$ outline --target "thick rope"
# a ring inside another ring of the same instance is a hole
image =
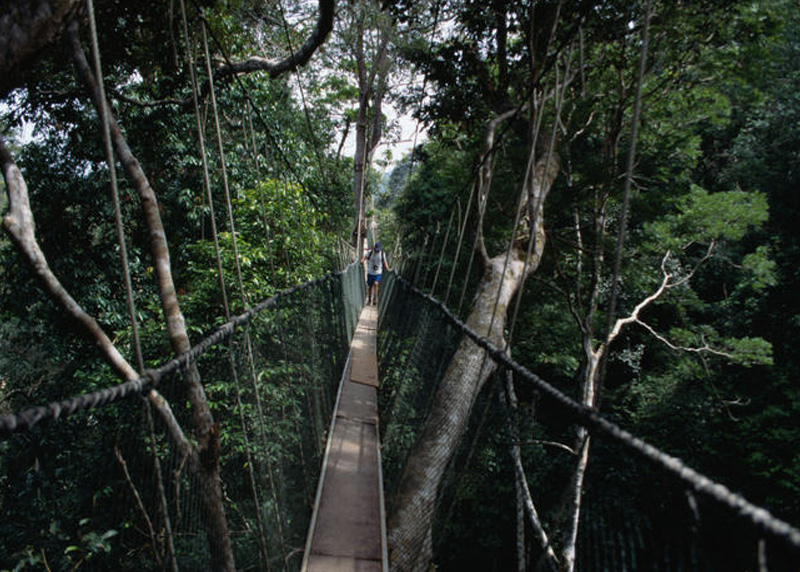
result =
[[[570,398],[538,376],[510,359],[505,350],[494,345],[488,339],[472,330],[438,300],[420,290],[404,278],[397,276],[399,280],[416,295],[439,309],[454,326],[471,339],[500,365],[514,372],[518,379],[529,383],[544,397],[548,399],[577,423],[587,428],[590,433],[615,440],[625,448],[652,463],[679,480],[696,492],[731,509],[739,516],[764,533],[783,542],[792,551],[800,554],[800,530],[774,516],[767,510],[751,503],[721,484],[715,482],[686,465],[679,459],[668,454],[649,444],[604,418],[597,409],[582,404]]]
[[[262,302],[219,327],[187,351],[169,361],[157,369],[148,370],[139,378],[100,390],[43,406],[33,407],[14,414],[0,415],[0,438],[6,438],[14,433],[32,428],[41,421],[58,419],[88,409],[105,406],[135,395],[140,395],[158,386],[160,382],[182,370],[202,356],[211,348],[230,338],[238,329],[250,323],[256,315],[265,310],[277,306],[285,299],[323,283],[342,277],[356,266],[351,264],[347,269],[289,288]]]

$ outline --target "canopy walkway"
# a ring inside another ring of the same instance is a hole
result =
[[[373,306],[364,306],[356,329],[336,408],[323,466],[302,569],[310,571],[387,570],[386,538],[379,449],[377,396],[378,376],[376,349],[377,309]]]
[[[508,409],[497,397],[497,383],[490,383],[478,399],[476,418],[446,477],[437,507],[434,546],[438,566],[448,570],[469,559],[483,567],[482,545],[507,546],[510,559],[497,564],[504,570],[514,558],[515,528],[528,529],[527,518],[517,519],[514,483],[523,484],[545,520],[555,503],[548,495],[566,475],[560,463],[547,462],[546,444],[582,425],[597,437],[585,495],[576,559],[577,570],[796,570],[800,557],[800,532],[663,452],[639,440],[594,411],[576,403],[467,328],[440,303],[391,273],[382,287],[380,321],[375,307],[363,307],[364,281],[358,265],[285,292],[216,329],[188,352],[132,383],[110,386],[86,395],[0,417],[0,569],[11,568],[23,561],[41,566],[65,554],[78,554],[91,569],[205,569],[215,540],[204,533],[199,489],[180,452],[170,445],[170,427],[138,397],[156,389],[168,400],[177,421],[189,415],[179,393],[182,371],[189,362],[199,365],[221,430],[222,481],[237,570],[382,570],[388,566],[384,511],[392,513],[392,495],[442,375],[459,340],[470,336],[497,364],[496,381],[511,375],[540,401],[536,416]],[[474,458],[508,450],[520,446],[522,471],[515,469],[512,455],[500,455],[488,464],[494,472],[476,481]],[[461,521],[480,534],[465,541],[457,536]],[[523,480],[525,475],[535,475],[535,489]],[[542,547],[530,542],[526,549],[535,554]],[[382,382],[377,389],[378,363]]]

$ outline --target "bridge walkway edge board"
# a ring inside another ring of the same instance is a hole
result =
[[[302,567],[302,572],[388,572],[388,563],[383,492],[379,445],[377,402],[378,379],[376,349],[377,310],[374,306],[364,306],[356,329],[340,386],[330,430],[313,512],[308,533]]]

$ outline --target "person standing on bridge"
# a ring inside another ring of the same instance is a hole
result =
[[[367,261],[367,281],[368,295],[367,304],[377,305],[379,284],[384,267],[387,271],[391,270],[386,259],[386,256],[383,250],[380,242],[376,242],[372,249],[368,250],[362,258],[361,263]]]

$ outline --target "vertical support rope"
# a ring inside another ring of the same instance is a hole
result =
[[[94,68],[100,92],[99,107],[104,147],[109,173],[117,236],[120,250],[120,258],[132,335],[132,344],[139,373],[146,371],[139,333],[137,317],[124,229],[121,211],[115,159],[111,139],[108,103],[105,90],[93,0],[87,0],[87,7]],[[147,423],[153,460],[159,504],[164,524],[166,550],[170,568],[174,572],[178,571],[171,524],[163,481],[161,465],[158,455],[150,401],[143,399],[143,406]],[[158,547],[153,545],[153,552],[157,551]]]
[[[184,0],[179,0],[182,14],[184,40],[186,45],[186,57],[192,85],[192,93],[201,159],[206,197],[209,207],[209,214],[212,236],[214,244],[217,264],[217,269],[224,311],[226,316],[230,315],[227,293],[221,259],[213,197],[210,180],[205,143],[204,129],[201,116],[198,97],[198,83],[193,61],[195,55],[191,45],[188,29],[188,19],[186,13]]]
[[[621,269],[622,256],[627,229],[629,205],[639,121],[641,110],[642,87],[646,66],[651,15],[651,0],[647,0],[645,11],[645,19],[642,34],[642,41],[631,130],[631,142],[628,153],[625,179],[623,191],[623,199],[622,212],[620,216],[620,227],[617,240],[612,278],[612,290],[611,290],[604,343],[607,343],[615,318],[619,286],[618,282]],[[607,358],[604,356],[601,362],[599,381],[601,385],[604,377]]]
[[[207,23],[201,12],[201,27],[206,69],[208,75],[209,89],[215,128],[225,200],[236,272],[239,289],[242,311],[247,310],[247,305],[242,280],[240,259],[239,255],[232,207],[222,135],[216,99],[210,55],[206,30]]]
[[[126,293],[129,316],[132,330],[133,348],[139,372],[144,372],[144,361],[139,336],[129,264],[126,242],[121,212],[114,155],[110,132],[108,102],[106,95],[102,70],[95,17],[93,1],[87,0],[87,7],[95,72],[100,92],[99,107],[106,160],[109,172],[111,193],[113,202],[116,229],[120,251],[122,271]]]
[[[437,284],[440,270],[442,265],[445,252],[449,238],[450,231],[452,226],[454,216],[457,208],[460,213],[460,199],[451,211],[449,221],[443,241],[440,255],[430,292],[433,295]]]
[[[510,347],[512,341],[521,302],[523,292],[525,287],[524,281],[516,297],[514,308],[511,319],[509,323],[506,347]],[[565,93],[569,86],[569,82],[565,80],[561,88],[561,97],[556,96],[556,109],[554,125],[550,136],[551,142],[555,141],[557,127],[560,121],[562,109]],[[536,232],[531,232],[528,240],[523,271],[523,276],[527,273],[530,260],[536,240]],[[538,137],[538,132],[541,126],[541,122],[543,117],[543,105],[539,107],[538,121],[534,128],[535,137]],[[544,173],[548,172],[553,151],[552,142],[548,149],[548,153],[545,162],[545,166]],[[564,75],[568,74],[570,65],[568,60]],[[554,89],[558,93],[559,87],[557,83]],[[535,205],[537,211],[539,205]]]
[[[279,501],[275,484],[274,473],[268,450],[268,443],[264,409],[258,385],[258,376],[251,334],[249,325],[244,332],[245,345],[250,372],[250,383],[256,408],[260,446],[264,454],[264,462],[270,495],[274,506],[275,522],[279,544],[281,548],[284,563],[287,557],[285,550],[284,527],[282,520]],[[259,200],[262,219],[268,251],[268,258],[272,275],[275,276],[274,258],[271,251],[271,235],[266,214],[266,205],[264,199],[263,182],[257,148],[256,135],[254,129],[251,115],[246,115],[245,128],[249,127],[250,133],[250,140],[252,148],[248,147],[248,152],[252,157],[256,168]],[[267,561],[267,569],[271,566]],[[260,516],[260,507],[258,509]]]

